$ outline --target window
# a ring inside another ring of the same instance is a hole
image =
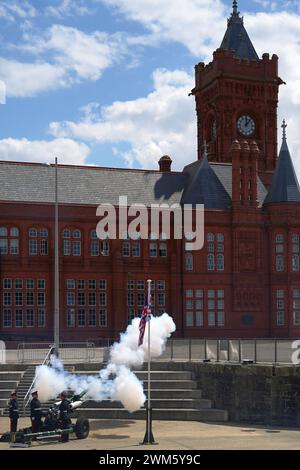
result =
[[[6,306],[11,306],[12,304],[12,293],[10,292],[4,292],[3,295],[3,305]]]
[[[45,309],[38,309],[38,327],[40,328],[44,328],[46,324],[46,316]]]
[[[191,253],[185,253],[185,267],[186,271],[193,271],[193,254]]]
[[[150,242],[149,247],[149,256],[152,257],[157,257],[157,243],[154,242]]]
[[[203,327],[203,310],[199,311],[197,309],[196,314],[196,326],[199,327]]]
[[[292,292],[292,297],[293,315],[294,325],[299,327],[300,323],[300,289],[293,289]]]
[[[127,283],[127,289],[129,290],[133,290],[135,287],[135,281],[133,280],[128,280]]]
[[[294,272],[298,272],[299,270],[299,255],[293,255],[292,258],[292,269]]]
[[[106,290],[107,286],[107,281],[105,280],[100,280],[99,283],[99,289],[102,290]]]
[[[88,283],[88,288],[92,290],[95,290],[96,288],[96,280],[89,280]]]
[[[217,271],[223,271],[224,269],[224,255],[222,254],[217,254]]]
[[[130,255],[130,242],[123,242],[122,245],[122,255],[125,257],[129,257]]]
[[[91,256],[99,256],[100,254],[100,241],[97,236],[97,234],[95,229],[93,229],[90,233],[90,252]]]
[[[37,254],[37,240],[33,239],[30,239],[29,242],[29,255],[32,256],[36,256]]]
[[[76,256],[81,256],[81,241],[74,241],[73,244],[73,255]]]
[[[78,327],[84,327],[86,323],[85,314],[85,310],[83,309],[79,309],[78,312]]]
[[[96,325],[96,310],[94,309],[89,309],[88,316],[88,326],[91,327],[95,327]]]
[[[208,254],[207,257],[207,267],[208,271],[214,271],[215,269],[215,258],[213,254]]]
[[[85,293],[83,292],[78,292],[77,295],[77,302],[79,306],[85,306]]]
[[[67,306],[74,306],[75,304],[75,293],[73,292],[67,292]]]
[[[160,291],[157,295],[157,303],[159,307],[161,307],[165,306],[165,294],[161,292]]]
[[[193,311],[187,311],[186,314],[186,326],[188,327],[192,327],[194,326],[193,317]]]
[[[22,289],[23,287],[23,280],[21,279],[15,279],[15,289]]]
[[[99,305],[102,306],[106,306],[106,293],[104,292],[100,292],[99,295]]]
[[[69,279],[67,281],[67,289],[75,289],[75,280]]]
[[[30,292],[32,291],[26,293],[26,305],[29,306],[33,306],[34,304],[34,292]]]
[[[45,293],[43,292],[38,292],[38,306],[45,306],[46,302],[45,304]]]
[[[47,282],[43,279],[38,279],[38,289],[45,289],[46,283]]]
[[[159,247],[159,256],[162,257],[167,257],[167,243],[165,242],[160,242]]]
[[[38,251],[40,255],[48,255],[48,229],[46,228],[40,228],[42,229],[38,230],[35,228],[30,228],[28,232],[29,238],[29,254],[30,256],[34,256],[38,255]]]
[[[284,247],[285,249],[284,243],[285,239],[283,234],[277,234],[275,238],[275,243],[276,263],[276,271],[278,272],[282,272],[285,270],[285,266]]]
[[[22,291],[19,291],[15,292],[15,305],[18,306],[22,306],[23,304],[23,295]]]
[[[34,327],[34,313],[33,309],[27,309],[26,312],[26,326],[29,327]]]
[[[137,304],[139,307],[143,307],[145,302],[145,297],[144,292],[138,292],[137,295]]]
[[[285,268],[284,267],[284,256],[282,255],[277,255],[276,258],[276,271],[279,272],[283,272]]]
[[[89,292],[88,296],[89,302],[89,306],[96,306],[96,292]]]
[[[107,240],[102,242],[102,250],[101,252],[102,256],[109,256],[109,240],[108,242]]]
[[[69,229],[64,229],[62,233],[63,241],[63,255],[66,256],[71,256],[71,254],[74,256],[81,256],[81,231],[77,229],[76,229],[71,232],[71,230]]]
[[[26,282],[26,288],[29,289],[34,289],[34,280],[32,279],[27,279]]]
[[[68,309],[67,312],[67,327],[70,328],[76,327],[75,326],[75,310],[73,309]]]
[[[203,307],[204,309],[203,300],[203,289],[188,289],[185,291],[186,299],[186,327],[203,327],[204,317]]]
[[[3,312],[3,326],[4,328],[8,328],[12,327],[12,314],[11,309],[4,309]]]
[[[107,325],[107,313],[106,309],[100,309],[99,314],[99,325],[102,327],[106,327]]]
[[[79,280],[78,279],[77,284],[78,289],[82,290],[85,289],[85,281],[83,280]]]
[[[16,309],[15,312],[15,326],[19,328],[19,327],[23,327],[23,310],[21,309]]]
[[[15,227],[9,229],[9,230],[5,227],[0,227],[0,254],[5,255],[18,255],[19,253],[19,229]]]
[[[223,289],[218,290],[214,290],[210,289],[207,293],[208,303],[208,326],[212,326],[223,327],[225,326],[225,310],[224,312],[225,306],[225,293]]]
[[[12,287],[12,279],[4,279],[3,282],[3,288],[6,289],[11,289]]]
[[[137,289],[139,290],[143,290],[144,292],[145,286],[145,282],[142,280],[138,280],[136,284],[137,285]]]
[[[165,290],[165,281],[163,280],[158,280],[157,283],[157,290]]]
[[[207,271],[224,271],[225,267],[225,259],[223,254],[225,250],[224,246],[225,238],[223,233],[219,233],[215,234],[211,233],[207,233]]]
[[[141,246],[139,241],[134,241],[132,244],[132,253],[133,257],[140,257],[141,255]]]

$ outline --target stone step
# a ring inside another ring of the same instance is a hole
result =
[[[162,361],[155,361],[151,363],[151,370],[156,371],[186,371],[186,362],[176,362],[168,361],[170,362]],[[79,363],[74,365],[74,371],[93,371],[97,372],[102,369],[106,367],[106,364],[98,363]],[[141,368],[141,370],[146,371],[148,366],[146,362]]]
[[[18,381],[10,381],[6,380],[2,381],[0,379],[0,390],[7,389],[13,390],[17,387],[18,383]]]
[[[7,398],[9,398],[12,391],[11,389],[1,389],[0,392],[0,399]]]
[[[154,409],[152,411],[152,416],[154,420],[168,420],[191,421],[228,422],[228,413],[226,410],[210,409],[198,409],[200,410],[192,409]],[[144,408],[138,411],[130,414],[127,410],[114,408],[101,409],[95,408],[91,408],[87,409],[83,408],[78,408],[74,414],[76,416],[83,416],[92,419],[115,419],[138,420],[145,420],[146,413]]]
[[[14,372],[4,371],[0,371],[0,381],[9,380],[7,381],[17,380],[21,380],[23,373],[21,372]]]
[[[194,378],[192,373],[188,371],[151,371],[151,380],[191,380]],[[132,371],[140,380],[146,381],[148,377],[147,371]],[[100,374],[97,374],[93,371],[75,371],[73,375],[87,375],[96,377]]]
[[[194,399],[178,398],[176,399],[172,398],[166,399],[156,398],[152,398],[151,400],[153,408],[164,408],[181,409],[183,408],[188,409],[211,409],[211,401],[206,399]],[[117,408],[119,409],[124,407],[121,402],[116,401],[112,402],[107,400],[99,402],[91,401],[87,401],[83,403],[82,408],[87,409],[92,408],[96,409]]]
[[[28,370],[28,365],[22,364],[12,364],[8,363],[6,364],[0,364],[0,372],[9,371],[17,372],[18,371],[22,372]]]

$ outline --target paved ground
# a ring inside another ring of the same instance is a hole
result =
[[[141,450],[147,448],[147,450],[263,450],[300,450],[300,429],[289,429],[251,426],[224,425],[195,422],[157,421],[153,423],[153,433],[156,440],[159,444],[154,446],[142,446],[138,443],[143,439],[145,431],[145,423],[141,421],[131,421],[93,420],[91,424],[91,430],[89,438],[85,440],[71,439],[67,444],[57,443],[34,443],[30,450],[48,450],[52,449],[59,450],[72,449],[81,450]],[[8,425],[8,418],[0,418],[0,433],[6,432]],[[20,427],[28,425],[28,419],[22,418],[20,422]],[[0,443],[0,451],[9,448],[8,444]]]

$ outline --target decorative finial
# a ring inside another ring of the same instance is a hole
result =
[[[283,131],[283,139],[285,142],[287,138],[286,131],[287,125],[285,119],[283,119],[283,123],[281,127],[282,127]]]
[[[204,143],[203,148],[204,146],[204,151],[203,158],[208,158],[208,145],[205,139]]]
[[[237,0],[234,0],[233,3],[233,13],[234,15],[238,15],[238,4]]]

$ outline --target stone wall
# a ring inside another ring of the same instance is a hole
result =
[[[185,368],[193,371],[205,398],[212,399],[213,407],[228,410],[230,421],[279,425],[300,426],[300,366],[251,365],[211,363],[186,363]]]

